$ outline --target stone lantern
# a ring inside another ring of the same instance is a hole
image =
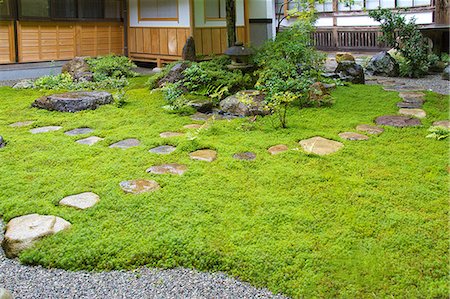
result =
[[[230,57],[232,61],[231,65],[227,67],[232,70],[238,69],[243,70],[249,69],[253,67],[249,62],[249,57],[253,54],[254,54],[252,50],[248,48],[244,47],[243,43],[241,42],[236,42],[235,46],[229,48],[223,53],[226,55],[230,56]]]

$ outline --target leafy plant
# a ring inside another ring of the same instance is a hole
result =
[[[131,69],[136,68],[136,66],[128,57],[124,56],[109,55],[101,57],[93,58],[89,58],[86,60],[91,70],[94,74],[94,81],[101,81],[107,78],[113,78],[134,77],[139,75]]]
[[[63,90],[67,89],[68,90],[72,89],[74,85],[73,79],[71,75],[67,73],[61,73],[63,74],[55,75],[50,75],[41,77],[36,80],[34,84],[34,88],[39,89],[46,89]]]
[[[427,131],[431,133],[427,135],[426,138],[430,138],[438,140],[443,140],[449,137],[450,135],[450,130],[447,128],[440,126],[431,126]]]
[[[267,104],[266,108],[272,112],[276,115],[280,124],[282,128],[287,128],[287,113],[289,105],[300,97],[301,96],[288,91],[286,92],[278,93],[273,96],[271,101]]]
[[[124,89],[121,89],[113,95],[114,97],[115,103],[118,108],[121,108],[126,105],[127,99],[128,98]]]

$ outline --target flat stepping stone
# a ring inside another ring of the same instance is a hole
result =
[[[146,172],[148,173],[159,174],[164,174],[183,175],[187,170],[187,166],[182,164],[170,163],[171,164],[166,164],[154,166],[150,167]]]
[[[289,150],[288,146],[281,144],[280,145],[276,145],[269,148],[268,151],[271,155],[276,155],[285,152]]]
[[[424,100],[422,98],[416,97],[410,97],[412,98],[405,97],[404,99],[403,97],[403,102],[405,103],[418,104],[422,105],[424,104]]]
[[[149,152],[157,154],[166,155],[171,153],[175,151],[176,149],[176,147],[167,145],[163,145],[165,146],[160,146],[150,149]]]
[[[99,202],[100,198],[97,194],[90,192],[86,192],[84,193],[68,196],[62,199],[59,203],[60,205],[79,209],[84,210],[89,208],[92,207]]]
[[[199,121],[205,121],[209,119],[210,117],[210,115],[202,113],[198,113],[200,112],[196,113],[190,117],[192,120]]]
[[[404,83],[396,82],[395,80],[383,79],[378,79],[377,82],[378,84],[386,86],[393,86],[400,85],[404,85]]]
[[[398,85],[398,84],[394,86],[386,86],[382,88],[386,91],[399,91],[397,92],[406,91],[412,92],[419,91],[423,90],[423,88],[419,88],[414,86],[402,85]]]
[[[50,132],[61,130],[63,128],[60,126],[45,126],[47,127],[43,127],[35,128],[30,130],[30,133],[35,134],[45,133]]]
[[[156,181],[152,180],[139,179],[137,180],[124,181],[120,183],[120,186],[124,192],[134,194],[139,194],[149,192],[153,192],[160,189],[160,186]]]
[[[409,116],[391,115],[385,115],[387,116],[382,116],[378,117],[375,121],[377,125],[381,125],[397,127],[404,127],[419,126],[421,125],[421,121],[419,119],[410,117]]]
[[[375,135],[381,134],[385,131],[384,130],[383,128],[371,125],[362,124],[357,126],[356,129],[358,131],[364,132],[368,134]]]
[[[239,160],[245,160],[249,161],[257,159],[256,158],[256,154],[252,152],[243,152],[241,153],[237,153],[233,155],[233,158]]]
[[[299,143],[302,147],[307,153],[311,153],[319,155],[328,155],[336,152],[340,150],[340,149],[345,146],[342,143],[317,136],[318,137],[315,137],[300,141]]]
[[[191,124],[183,126],[183,128],[190,129],[198,129],[202,128],[203,125],[197,124]]]
[[[398,108],[411,109],[416,109],[424,107],[422,106],[424,105],[420,102],[409,102],[403,101],[405,102],[398,102],[397,105]]]
[[[160,133],[160,137],[163,138],[167,138],[180,137],[184,136],[184,133],[176,132],[162,132],[164,133]]]
[[[399,114],[400,114],[408,116],[411,116],[419,118],[425,118],[426,116],[426,112],[422,109],[401,109],[399,110]]]
[[[92,133],[94,130],[90,128],[76,128],[78,129],[69,130],[71,131],[67,131],[63,134],[70,136],[73,136],[87,134]]]
[[[90,91],[78,91],[74,92],[67,92],[67,93],[44,96],[36,100],[32,105],[32,107],[43,109],[51,111],[68,112],[76,112],[86,110],[94,110],[103,105],[110,104],[114,101],[113,97],[110,93],[106,92]]]
[[[400,92],[399,95],[399,97],[404,99],[407,98],[416,98],[423,99],[425,97],[425,93],[421,92]]]
[[[9,258],[17,257],[22,251],[30,248],[38,241],[43,238],[71,228],[71,223],[59,217],[46,215],[30,214],[21,217],[13,218],[7,225],[4,239],[2,245],[6,255]]]
[[[8,126],[12,127],[22,127],[29,126],[35,122],[33,121],[22,121],[24,122],[19,122],[13,123]]]
[[[140,141],[138,139],[134,139],[132,138],[130,139],[126,139],[113,144],[108,147],[110,148],[114,148],[127,149],[133,147],[139,146],[140,145]]]
[[[209,162],[212,162],[217,159],[217,152],[213,150],[205,149],[204,150],[200,150],[193,152],[189,154],[190,158],[194,160]]]
[[[95,144],[100,141],[104,140],[104,138],[101,138],[96,136],[92,136],[87,138],[75,141],[77,142],[77,143],[91,146]]]
[[[442,127],[442,128],[446,128],[450,129],[450,120],[443,120],[439,121],[433,122],[433,126]]]
[[[357,133],[351,132],[345,132],[338,134],[341,138],[352,141],[364,141],[369,139],[369,137],[365,135]]]

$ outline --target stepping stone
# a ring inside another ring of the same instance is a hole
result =
[[[157,154],[166,155],[171,153],[175,151],[177,147],[166,145],[162,146],[159,146],[155,148],[150,149],[149,152]]]
[[[72,207],[83,210],[87,209],[94,206],[96,204],[97,204],[100,199],[100,198],[97,194],[90,192],[86,192],[84,193],[68,196],[62,199],[59,203],[60,205],[65,206]]]
[[[205,121],[209,119],[210,117],[211,116],[203,113],[198,113],[200,112],[196,113],[190,117],[192,120],[199,121]]]
[[[413,109],[422,108],[423,106],[424,105],[420,102],[409,102],[403,101],[405,102],[398,102],[397,105],[398,108]]]
[[[182,175],[187,171],[187,167],[188,166],[179,164],[173,163],[169,163],[171,164],[166,164],[155,166],[150,167],[146,172],[148,173],[159,174],[165,174]]]
[[[433,122],[433,126],[436,126],[444,128],[450,129],[450,121],[448,120],[441,120],[443,121],[439,121]]]
[[[203,125],[197,124],[191,124],[183,126],[183,128],[190,129],[198,129],[202,128]]]
[[[414,92],[423,90],[423,88],[419,88],[414,86],[402,85],[398,85],[398,84],[394,86],[385,86],[383,89],[386,91],[395,91],[402,92],[400,91],[410,92]]]
[[[247,161],[255,160],[256,158],[256,154],[252,152],[243,152],[241,153],[237,153],[233,155],[233,158],[239,160],[249,160]]]
[[[383,128],[371,125],[361,124],[363,125],[358,125],[356,128],[357,131],[361,131],[367,133],[367,134],[376,135],[380,134],[384,132],[384,130]]]
[[[423,105],[424,101],[423,99],[416,97],[418,98],[411,97],[413,98],[403,98],[403,102],[406,103],[418,104]]]
[[[55,131],[57,131],[63,128],[60,126],[45,126],[47,127],[43,127],[35,128],[30,130],[30,133],[35,134],[45,133]]]
[[[268,151],[271,155],[275,155],[288,151],[289,149],[286,145],[280,144],[282,145],[276,145],[269,148]]]
[[[398,83],[394,80],[384,79],[378,79],[377,82],[378,84],[386,86],[393,86],[400,85],[404,85],[404,83]]]
[[[400,114],[408,116],[413,116],[419,118],[425,118],[426,116],[426,112],[422,109],[401,109],[399,110],[399,114]]]
[[[114,148],[127,149],[133,147],[139,146],[140,145],[140,141],[136,139],[126,139],[121,141],[120,141],[109,146],[109,148]]]
[[[208,162],[212,162],[217,159],[217,152],[213,150],[206,149],[204,150],[200,150],[193,152],[189,154],[191,159],[195,160]]]
[[[120,186],[124,192],[129,193],[135,194],[139,194],[149,192],[153,192],[161,188],[160,187],[160,186],[156,181],[150,180],[139,179],[137,180],[124,181],[120,183]]]
[[[39,240],[47,236],[55,234],[61,231],[69,229],[71,225],[69,222],[59,217],[53,216],[33,214],[29,214],[21,217],[14,218],[7,224],[5,236],[2,245],[6,255],[9,258],[17,257],[23,250],[30,248]]]
[[[166,138],[179,137],[184,136],[184,133],[176,132],[162,132],[164,133],[160,133],[160,137],[162,138]]]
[[[341,149],[345,145],[341,143],[336,141],[335,141],[323,138],[324,137],[314,137],[309,139],[303,140],[299,142],[302,147],[307,153],[311,153],[319,155],[326,155],[334,153]]]
[[[419,126],[421,125],[421,121],[419,119],[406,116],[392,115],[388,115],[386,116],[382,116],[378,117],[375,121],[377,125],[381,125],[397,127],[402,127]]]
[[[23,127],[28,126],[34,123],[34,121],[22,121],[24,122],[19,122],[13,123],[8,126],[12,127]]]
[[[357,133],[351,132],[345,132],[338,134],[341,138],[352,141],[364,141],[369,139],[369,137],[365,135]]]
[[[76,129],[75,129],[68,131],[63,134],[71,136],[81,135],[85,134],[92,133],[94,130],[90,128],[78,128]]]
[[[91,146],[100,141],[104,140],[104,138],[101,138],[96,136],[92,136],[87,138],[75,141],[77,142],[77,143]]]
[[[0,288],[0,299],[14,299],[12,293],[10,291],[3,288]]]
[[[425,97],[425,93],[421,92],[400,92],[398,96],[404,99],[405,98],[416,98],[423,99]]]

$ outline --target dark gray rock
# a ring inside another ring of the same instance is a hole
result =
[[[183,73],[190,65],[185,62],[181,62],[172,67],[168,74],[158,81],[158,86],[161,87],[168,83],[175,83],[184,79],[184,77],[185,77]]]
[[[64,73],[69,73],[75,81],[92,81],[93,77],[88,64],[86,61],[86,57],[76,57],[71,60],[62,66],[61,72]]]
[[[170,154],[176,150],[176,147],[168,145],[162,145],[164,146],[160,146],[150,149],[149,152],[156,154],[162,155],[166,155]]]
[[[366,73],[371,76],[376,75],[391,77],[395,77],[399,76],[399,65],[395,59],[386,51],[382,51],[371,58],[366,68]]]
[[[445,80],[450,80],[450,64],[448,65],[447,65],[443,71],[442,75],[442,79]]]
[[[375,121],[377,125],[381,125],[397,127],[421,126],[421,122],[419,119],[406,116],[392,115],[388,115],[386,116],[382,116],[378,117]]]
[[[36,100],[32,105],[32,107],[49,110],[49,111],[72,112],[76,112],[86,110],[96,110],[99,106],[113,103],[113,98],[111,94],[106,92],[92,92],[80,91],[78,92],[70,92],[62,94],[58,94],[46,96],[44,96]]]
[[[196,110],[201,113],[211,113],[213,109],[214,105],[212,101],[209,99],[196,99],[188,102],[188,105]]]
[[[401,108],[414,109],[418,108],[422,108],[422,103],[418,102],[398,102],[397,105],[397,107]]]
[[[193,37],[191,35],[187,40],[182,50],[182,59],[186,61],[196,61],[196,55],[195,42]]]
[[[87,134],[92,133],[94,130],[90,128],[76,128],[78,129],[69,130],[71,131],[67,131],[63,134],[70,136],[73,136]]]
[[[73,75],[73,79],[78,82],[90,82],[94,80],[94,74],[90,72],[80,72]]]
[[[126,139],[115,143],[109,146],[109,148],[115,148],[126,149],[139,146],[141,144],[139,140],[138,139],[130,138],[131,139]]]
[[[338,74],[340,79],[344,81],[350,82],[354,84],[365,84],[365,78],[364,71],[361,65],[356,64],[355,62],[349,61],[343,61],[338,64],[338,65],[335,71],[336,74]]]
[[[243,152],[241,153],[237,153],[233,155],[233,158],[239,160],[249,160],[247,161],[255,160],[256,158],[256,154],[252,152]]]
[[[0,138],[0,148],[2,148],[6,146],[6,143],[3,137],[1,135]]]
[[[265,108],[265,102],[264,104],[265,95],[255,90],[244,90],[246,91],[241,91],[234,95],[228,97],[220,102],[220,109],[224,112],[228,114],[239,116],[243,116],[266,115],[270,113]]]

